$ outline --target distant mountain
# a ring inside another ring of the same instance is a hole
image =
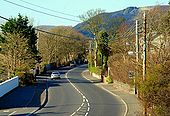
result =
[[[125,9],[119,11],[107,13],[100,14],[103,16],[105,24],[109,26],[107,27],[110,27],[116,24],[119,25],[120,25],[120,22],[113,22],[112,24],[111,20],[114,18],[124,18],[126,22],[130,25],[135,22],[135,20],[139,13],[144,10],[149,10],[155,7],[153,6],[150,6],[146,7],[129,7]],[[92,34],[86,30],[82,28],[87,24],[84,22],[82,23],[80,23],[74,27],[75,29],[84,35],[88,37],[93,38],[93,34]],[[163,5],[159,7],[161,7],[161,9],[167,9],[170,7],[167,5]]]
[[[48,30],[53,28],[57,26],[47,25],[41,25],[34,27],[40,29],[44,30]]]

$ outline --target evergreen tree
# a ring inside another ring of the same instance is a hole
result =
[[[34,59],[36,59],[36,56],[38,52],[36,47],[37,37],[35,31],[35,30],[32,25],[29,25],[29,22],[28,17],[24,16],[26,17],[20,15],[20,13],[17,18],[10,18],[6,23],[1,25],[0,28],[1,28],[3,37],[1,35],[0,39],[1,38],[0,40],[3,40],[0,42],[4,42],[5,40],[5,36],[7,36],[7,34],[15,34],[13,33],[18,34],[16,33],[20,34],[20,37],[23,37],[27,39],[28,44],[29,48],[28,46],[29,53],[30,51],[32,55],[33,54]]]
[[[101,30],[98,34],[97,43],[98,49],[101,54],[101,58],[102,70],[102,77],[104,72],[105,74],[106,69],[107,71],[108,65],[107,63],[110,52],[110,50],[108,44],[108,36],[110,36],[106,33],[108,32],[106,32],[102,30],[102,32]],[[103,82],[103,77],[102,80]]]

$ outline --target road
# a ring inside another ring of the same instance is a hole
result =
[[[87,70],[87,65],[85,65],[80,67],[69,70],[67,68],[63,68],[63,69],[58,71],[61,73],[61,79],[59,80],[48,80],[48,100],[46,105],[35,114],[35,115],[48,116],[96,116],[124,116],[125,110],[126,110],[125,106],[121,100],[107,92],[100,88],[96,86],[97,82],[96,83],[92,83],[84,78],[83,78],[81,74],[86,68]]]
[[[46,88],[46,83],[44,82],[37,82],[36,84],[27,86],[20,86],[11,91],[1,98],[0,99],[0,116],[7,116],[11,115],[20,116],[24,116],[29,114],[33,111],[37,109],[41,106],[41,95],[42,95]]]

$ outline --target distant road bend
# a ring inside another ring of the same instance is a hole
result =
[[[60,69],[59,71],[61,74],[61,79],[57,80],[48,80],[47,82],[49,87],[48,90],[48,101],[46,105],[41,109],[37,112],[36,111],[35,115],[50,116],[125,116],[126,108],[122,101],[118,98],[117,97],[112,95],[104,90],[96,86],[97,82],[96,83],[92,83],[84,78],[83,78],[81,74],[82,72],[83,71],[87,69],[87,65],[82,65],[82,66],[72,69],[71,70],[67,67]]]

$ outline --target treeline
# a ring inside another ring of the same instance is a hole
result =
[[[21,16],[19,13],[18,17],[8,19],[5,23],[0,26],[2,32],[0,35],[0,79],[1,81],[8,78],[8,77],[19,76],[21,80],[22,84],[25,84],[33,81],[33,70],[39,70],[40,66],[43,69],[46,64],[53,64],[53,66],[57,67],[63,65],[69,65],[71,61],[72,62],[76,62],[80,63],[86,59],[86,53],[88,41],[88,39],[78,32],[71,27],[66,27],[62,26],[58,27],[48,30],[50,32],[42,31],[37,31],[30,23],[28,17],[24,16]],[[7,77],[2,79],[1,77]]]
[[[87,38],[75,30],[71,27],[63,26],[58,26],[47,31],[54,34],[38,32],[39,39],[38,42],[38,49],[42,58],[42,65],[48,64],[52,64],[56,67],[63,65],[69,65],[71,61],[78,61],[80,62],[85,60],[86,59],[86,55],[87,41],[88,43]]]

